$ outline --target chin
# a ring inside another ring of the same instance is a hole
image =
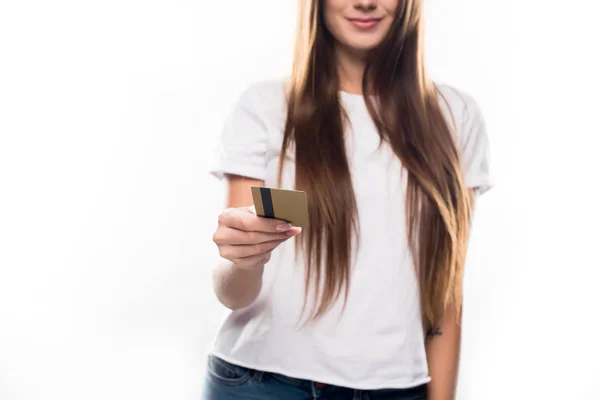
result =
[[[343,41],[346,47],[353,50],[358,51],[368,51],[373,49],[380,45],[384,38],[380,35],[374,34],[376,35],[365,35],[345,37],[347,39]]]
[[[380,43],[380,41],[359,41],[355,42],[351,42],[347,44],[347,46],[351,51],[356,52],[367,52],[377,47]]]

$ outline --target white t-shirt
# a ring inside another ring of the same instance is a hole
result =
[[[378,151],[379,137],[361,95],[340,92],[341,101],[347,112],[351,125],[347,137],[347,147],[360,224],[360,245],[353,264],[350,288],[345,313],[340,313],[343,299],[327,314],[315,323],[302,327],[302,308],[304,292],[304,261],[301,256],[295,262],[293,239],[285,242],[275,250],[269,263],[265,266],[262,289],[257,299],[249,307],[229,313],[219,331],[211,353],[225,360],[245,367],[283,374],[292,377],[359,389],[406,388],[429,382],[417,282],[407,242],[404,213],[406,174],[401,174],[401,163],[386,144]],[[217,160],[210,172],[220,179],[227,173],[264,180],[267,187],[276,187],[279,157],[286,114],[285,80],[255,83],[243,93],[228,118],[222,133]],[[488,140],[483,119],[477,104],[470,95],[445,85],[438,85],[450,107],[440,100],[449,121],[456,120],[456,131],[467,186],[477,188],[480,195],[492,186],[488,169]],[[289,152],[284,171],[283,188],[294,189],[294,153]]]

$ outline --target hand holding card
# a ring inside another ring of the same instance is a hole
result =
[[[288,221],[273,219],[259,218],[252,208],[247,207],[228,208],[219,215],[218,222],[218,227],[213,236],[213,240],[218,247],[221,257],[231,261],[236,268],[247,270],[255,270],[268,262],[272,251],[280,244],[301,232],[301,228],[292,226]]]

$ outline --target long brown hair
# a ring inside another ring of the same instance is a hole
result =
[[[425,72],[423,50],[422,0],[400,0],[396,17],[387,37],[380,46],[369,54],[363,81],[363,93],[368,109],[379,132],[382,143],[389,144],[407,173],[406,214],[408,237],[419,281],[422,313],[424,326],[429,329],[439,324],[448,306],[453,303],[459,311],[462,300],[462,279],[471,211],[470,194],[463,181],[459,154],[451,128],[445,119],[439,101],[440,93]],[[288,148],[295,147],[295,187],[308,193],[309,223],[302,233],[300,242],[307,256],[305,303],[312,286],[316,300],[311,319],[316,319],[328,311],[342,294],[348,295],[352,254],[358,232],[357,208],[345,146],[344,129],[347,120],[339,99],[339,79],[334,50],[334,41],[324,24],[320,0],[300,0],[298,27],[293,68],[288,93],[288,105],[279,170],[280,185],[284,159]]]

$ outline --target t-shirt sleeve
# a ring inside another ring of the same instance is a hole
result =
[[[462,165],[465,183],[468,188],[474,188],[479,195],[485,193],[494,185],[490,173],[490,151],[489,140],[485,121],[479,106],[472,97],[467,96],[463,116],[460,139],[462,159]]]
[[[243,92],[230,112],[227,117],[220,135],[215,156],[209,171],[209,173],[221,180],[227,174],[239,175],[250,178],[264,180],[266,175],[266,152],[268,136],[267,129],[257,96],[256,87],[251,87]]]

